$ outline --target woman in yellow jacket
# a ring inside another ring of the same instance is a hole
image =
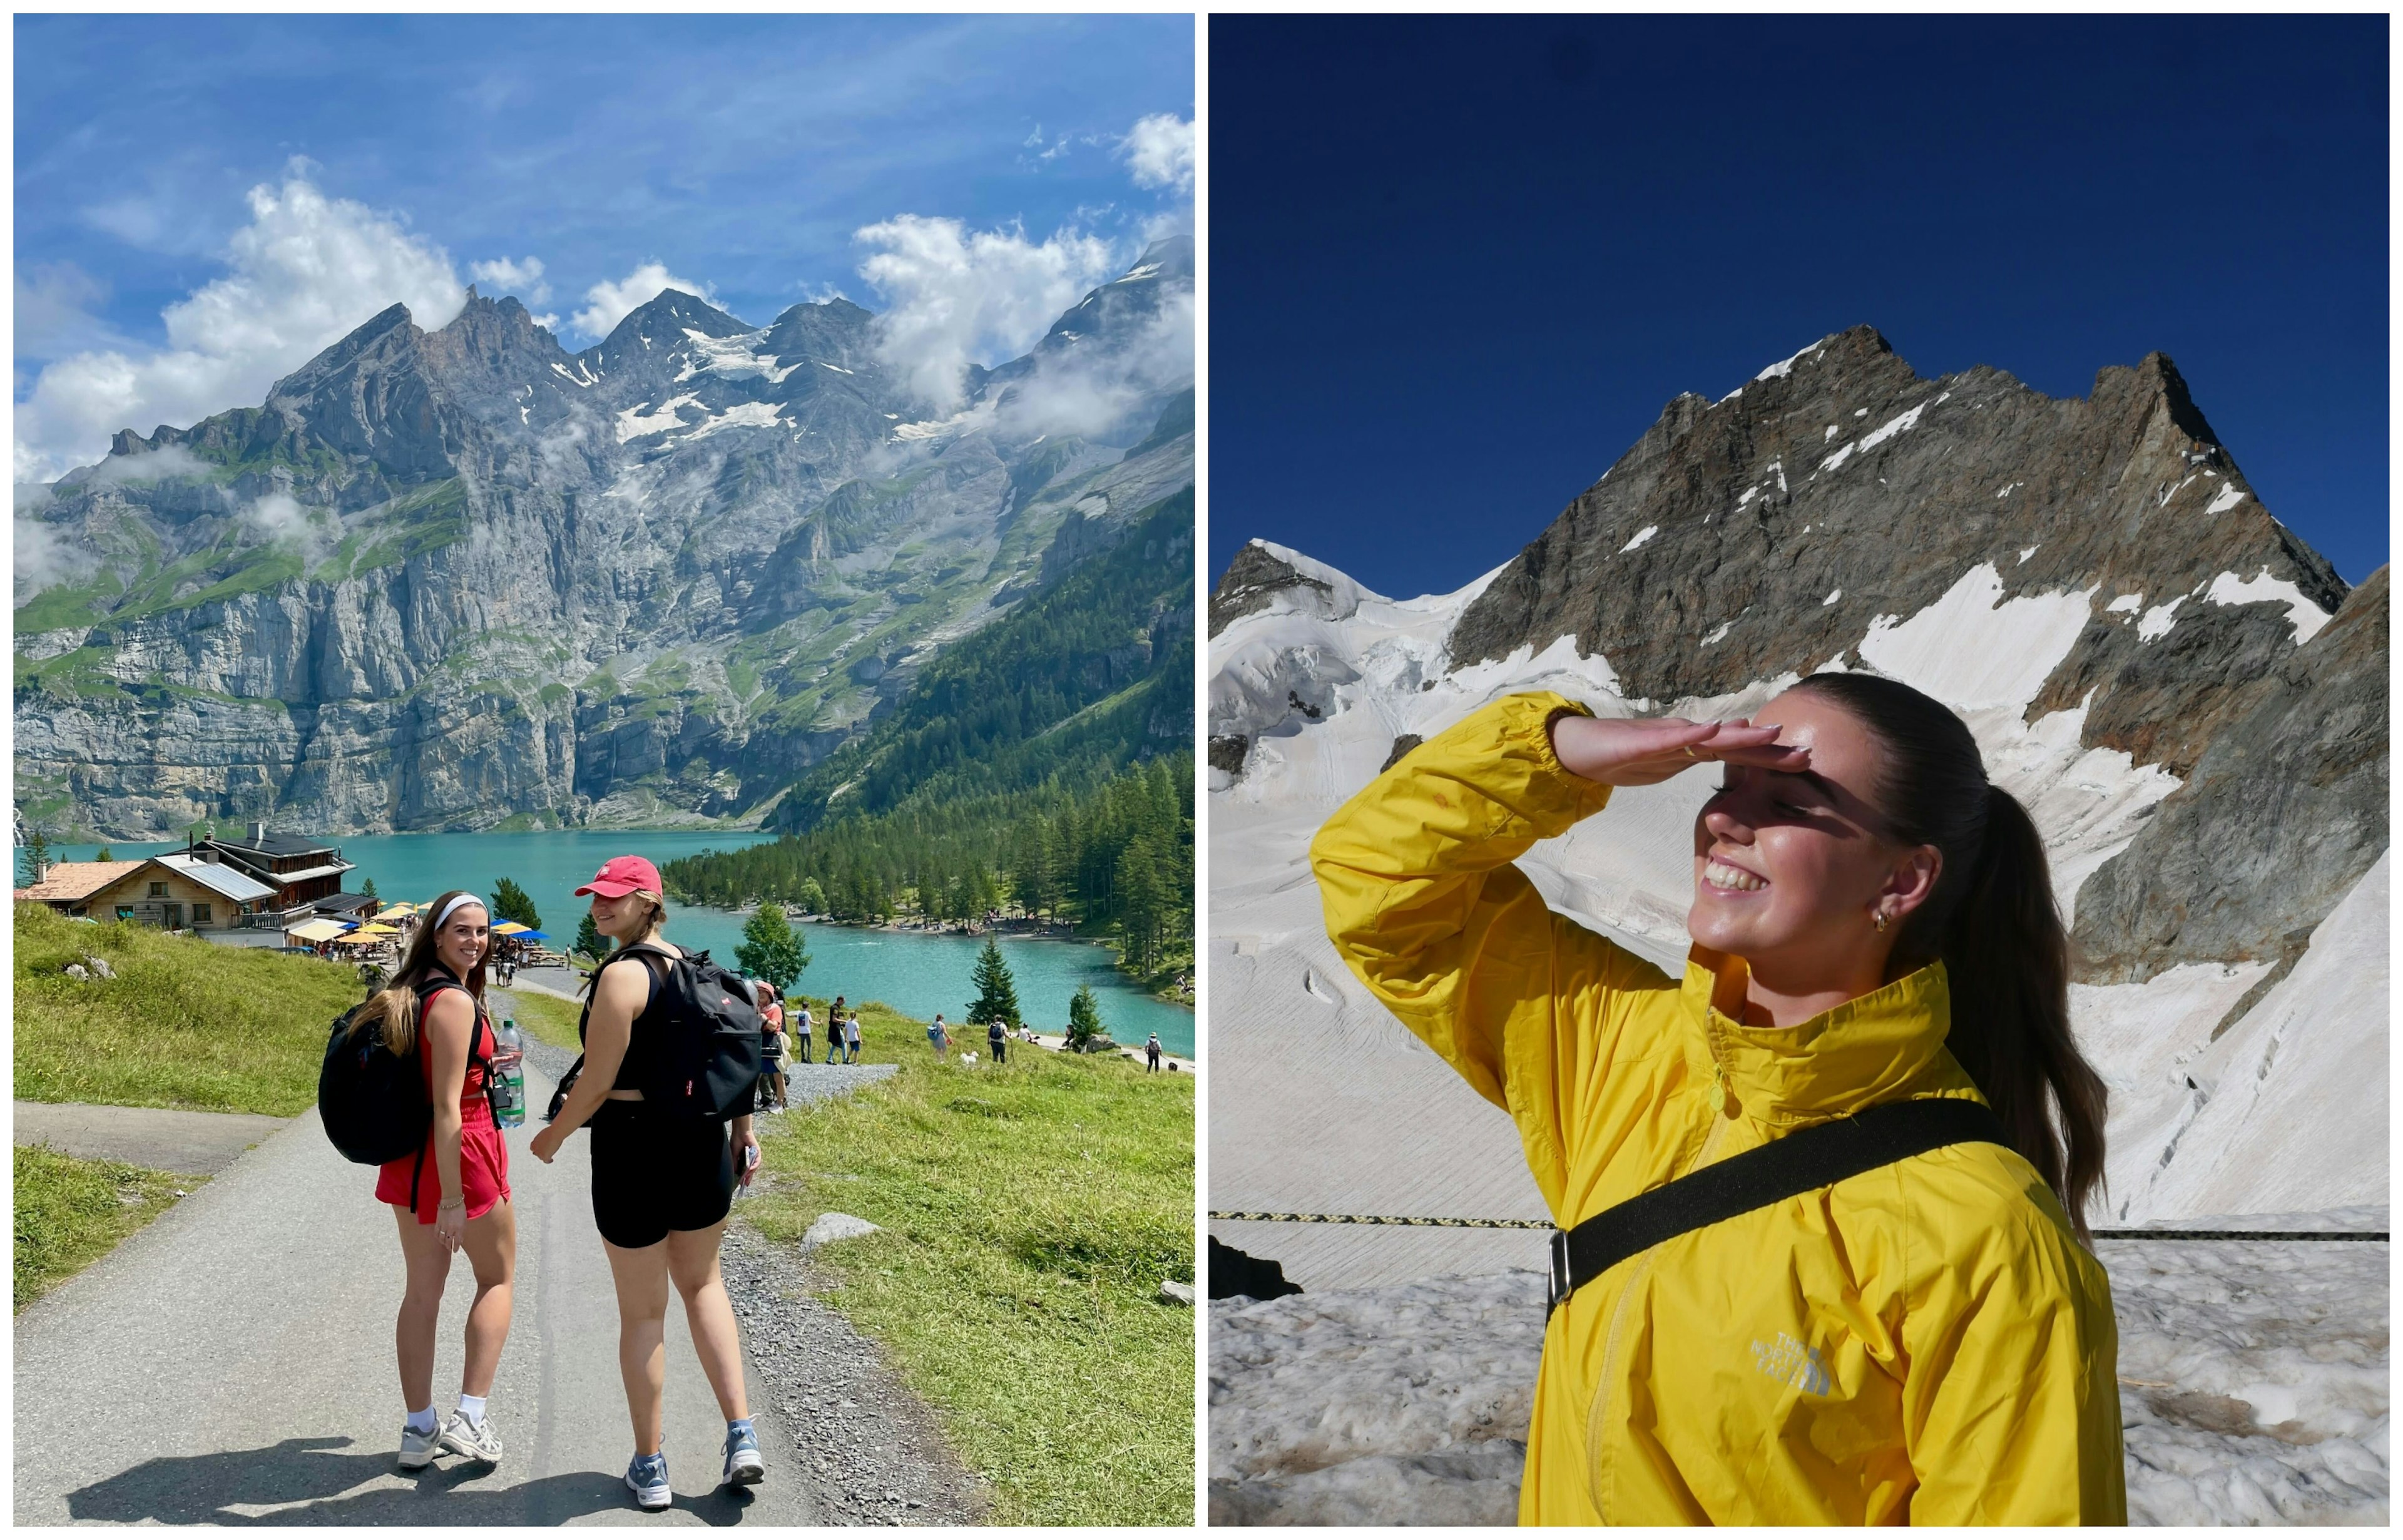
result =
[[[1521,1493],[1522,1523],[2125,1523],[2114,1319],[2105,1272],[2084,1246],[2083,1206],[2102,1170],[2104,1087],[2077,1051],[2067,1025],[2067,949],[2037,832],[2016,799],[1987,783],[1973,738],[1950,709],[1896,681],[1830,673],[1787,689],[1750,721],[1598,720],[1557,695],[1518,695],[1485,708],[1412,751],[1336,814],[1312,845],[1331,936],[1355,974],[1418,1035],[1515,1120],[1535,1179],[1563,1228],[1701,1168],[1814,1124],[1902,1098],[1963,1097],[1990,1103],[2014,1145],[1953,1144],[1676,1237],[1619,1262],[1572,1293],[1548,1324]],[[1653,784],[1707,761],[1725,775],[1695,823],[1691,953],[1681,980],[1550,910],[1512,860],[1605,806],[1613,787]]]

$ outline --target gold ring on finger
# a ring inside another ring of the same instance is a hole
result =
[[[1699,761],[1699,756],[1691,744],[1685,746],[1685,752],[1689,760]]]

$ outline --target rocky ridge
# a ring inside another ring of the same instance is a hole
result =
[[[331,832],[760,818],[785,785],[902,692],[924,660],[1113,541],[1133,516],[1191,482],[1190,243],[1177,239],[1086,298],[1024,359],[968,375],[962,410],[927,419],[880,354],[876,316],[841,299],[796,306],[758,327],[673,289],[629,314],[600,344],[570,354],[514,300],[471,297],[457,320],[432,333],[393,306],[276,384],[265,403],[147,436],[121,431],[102,464],[69,474],[20,513],[52,557],[17,593],[17,722],[20,807],[37,826],[125,838],[178,830],[197,819],[270,817]]]

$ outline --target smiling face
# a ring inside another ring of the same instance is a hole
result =
[[[491,944],[489,913],[481,904],[465,903],[451,911],[434,939],[435,957],[457,978],[464,979],[487,952]]]
[[[1877,742],[1840,705],[1797,689],[1773,700],[1751,720],[1781,728],[1779,742],[1811,750],[1809,771],[1790,774],[1734,764],[1718,765],[1722,789],[1706,803],[1694,827],[1694,901],[1688,915],[1689,935],[1703,945],[1747,960],[1757,977],[1779,976],[1798,988],[1839,988],[1882,973],[1900,920],[1927,897],[1941,865],[1933,846],[1904,847],[1884,837],[1884,821],[1870,800],[1882,759]],[[1873,917],[1882,910],[1890,917],[1885,932],[1877,931]]]

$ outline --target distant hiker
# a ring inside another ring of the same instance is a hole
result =
[[[938,1061],[943,1059],[950,1045],[950,1038],[941,1013],[937,1013],[928,1026],[927,1034]]]
[[[993,1061],[997,1066],[1006,1061],[1007,1024],[996,1017],[988,1025],[988,1042]]]
[[[847,1053],[846,1063],[858,1063],[861,1051],[862,1039],[858,1010],[854,1007],[850,1013],[845,1028]]]
[[[354,1034],[380,1026],[385,1047],[402,1058],[417,1054],[434,1115],[424,1147],[382,1166],[374,1196],[395,1213],[407,1278],[396,1328],[401,1390],[407,1411],[397,1464],[404,1469],[423,1469],[442,1450],[488,1464],[499,1460],[503,1446],[486,1408],[512,1315],[516,1235],[506,1146],[489,1099],[494,1035],[483,1006],[491,920],[482,898],[457,890],[441,895],[392,984],[368,1001],[352,1020]],[[438,1432],[432,1384],[438,1315],[453,1254],[465,1247],[477,1286],[465,1321],[465,1360],[458,1408]]]
[[[754,983],[762,1017],[763,1049],[760,1086],[762,1106],[766,1110],[784,1111],[785,1096],[785,1077],[783,1073],[784,1039],[782,1003],[772,984],[762,980]]]
[[[1149,1036],[1146,1047],[1146,1073],[1158,1072],[1160,1068],[1162,1056],[1162,1047],[1157,1034],[1153,1033]]]
[[[369,997],[384,989],[388,982],[387,972],[382,964],[372,961],[365,961],[360,964],[357,970],[365,993]]]
[[[839,994],[833,1000],[829,1007],[827,1057],[825,1062],[833,1063],[841,1061],[845,1048],[845,997]]]
[[[643,1509],[665,1509],[673,1501],[662,1448],[664,1410],[664,1320],[672,1288],[682,1297],[695,1350],[727,1422],[721,1482],[746,1485],[763,1479],[764,1464],[747,1408],[743,1348],[720,1272],[718,1248],[736,1186],[750,1182],[758,1153],[748,1108],[724,1121],[649,1100],[642,1086],[660,1087],[671,1063],[684,1075],[685,1049],[723,1018],[695,1016],[716,1003],[717,989],[698,1004],[681,989],[695,978],[686,953],[659,936],[666,912],[658,869],[643,857],[613,857],[576,895],[590,895],[593,924],[616,948],[595,972],[580,1029],[586,1053],[550,1123],[530,1142],[532,1153],[549,1163],[568,1135],[590,1122],[593,1213],[615,1282],[620,1317],[619,1357],[637,1448],[624,1480]],[[749,1075],[736,1088],[747,1099]]]
[[[1533,1405],[1518,1517],[1526,1524],[2127,1523],[2126,1472],[2110,1281],[2086,1244],[2088,1203],[2104,1169],[2105,1088],[2069,1031],[2068,952],[2041,838],[2020,800],[1990,781],[1969,727],[1940,701],[1881,674],[1825,672],[1783,691],[1746,720],[1597,717],[1555,693],[1514,695],[1479,709],[1395,763],[1321,827],[1310,849],[1330,939],[1368,991],[1518,1126],[1530,1172],[1567,1230],[1553,1237],[1554,1297]],[[1618,788],[1656,786],[1701,762],[1725,776],[1694,815],[1689,952],[1681,979],[1549,908],[1515,859],[1605,809]],[[1591,1220],[1638,1199],[1670,1224],[1644,1234],[1641,1260]]]
[[[804,999],[799,1003],[793,1020],[793,1025],[799,1062],[812,1063],[813,1014],[807,1003]]]

